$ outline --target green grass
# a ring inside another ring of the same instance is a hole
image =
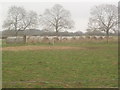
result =
[[[50,50],[30,51],[3,51],[2,56],[3,54],[3,88],[22,88],[20,87],[27,88],[83,88],[90,87],[88,88],[105,87],[117,87],[118,85],[117,83],[118,79],[118,58],[117,43],[113,42],[109,42],[109,45],[105,42],[85,42],[81,43],[80,42],[76,43],[57,43],[54,45],[59,46],[66,46],[87,47],[98,47],[94,49],[76,50]],[[38,45],[45,45],[47,46],[49,44],[35,44]],[[12,45],[8,45],[8,46],[12,46]],[[14,46],[18,46],[16,45],[14,45]]]
[[[108,46],[108,44],[109,44],[116,45],[116,43],[117,45],[116,40],[109,41],[109,43],[106,42],[106,40],[101,40],[103,41],[97,40],[98,41],[94,40],[82,40],[84,41],[79,41],[65,42],[57,42],[53,45],[56,46],[76,46],[74,47],[79,46],[77,47],[81,46],[85,47],[84,46],[90,47],[88,46],[92,47],[99,46],[101,47],[101,46],[105,47],[103,46]],[[26,46],[30,45],[37,46],[53,46],[52,44],[46,43],[41,42],[43,43],[31,43],[21,44],[23,43],[19,44],[15,43],[17,44],[6,44],[5,41],[2,41],[2,47],[6,47],[15,46]],[[111,46],[112,45],[110,45],[110,46]]]

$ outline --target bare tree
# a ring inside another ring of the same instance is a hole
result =
[[[38,22],[36,21],[38,21],[38,17],[36,12],[32,11],[27,12],[23,7],[12,6],[9,8],[8,15],[8,16],[6,20],[4,21],[3,28],[7,28],[9,30],[15,30],[16,32],[16,37],[18,35],[18,31],[23,30],[23,31],[27,29],[35,28],[36,27]],[[24,39],[26,43],[26,36],[24,31]]]
[[[118,35],[120,35],[120,0],[118,3]],[[118,41],[120,41],[119,39]]]
[[[118,10],[117,7],[114,5],[103,4],[101,5],[96,6],[91,9],[91,18],[89,20],[88,26],[90,30],[100,30],[105,32],[107,36],[107,44],[108,42],[109,35],[110,29],[112,32],[115,28],[116,26],[117,28],[117,23],[118,19],[117,21],[118,17],[118,12],[117,14]]]
[[[26,15],[25,19],[24,17],[22,24],[23,23],[22,27],[23,25],[23,30],[29,29],[33,29],[37,27],[38,25],[38,18],[37,13],[33,11],[29,11]]]
[[[40,21],[42,24],[44,29],[49,30],[54,30],[57,34],[58,36],[58,32],[61,30],[65,29],[69,29],[73,28],[74,24],[73,20],[71,20],[71,16],[70,12],[62,7],[61,5],[57,4],[55,5],[50,9],[46,9],[43,15],[40,15]]]
[[[6,20],[4,21],[3,28],[8,28],[10,30],[16,30],[16,31],[22,28],[20,27],[21,25],[20,26],[21,22],[25,16],[26,14],[26,12],[24,8],[13,6],[11,6],[8,11],[8,15]]]

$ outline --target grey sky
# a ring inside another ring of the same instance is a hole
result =
[[[84,32],[87,28],[88,18],[89,20],[90,14],[90,10],[93,6],[101,4],[113,4],[117,6],[118,0],[100,0],[102,1],[98,0],[92,0],[94,1],[90,0],[92,1],[88,0],[80,0],[79,2],[75,0],[71,1],[68,2],[68,1],[61,0],[63,2],[59,2],[60,0],[57,1],[58,0],[56,0],[57,2],[54,2],[54,0],[51,1],[53,2],[49,2],[46,0],[46,2],[37,2],[33,0],[31,1],[33,2],[23,2],[25,1],[21,2],[1,2],[0,5],[1,3],[0,7],[1,6],[0,10],[1,20],[0,25],[2,25],[4,20],[5,20],[6,16],[7,16],[7,12],[10,6],[14,5],[18,6],[22,6],[23,7],[27,10],[31,10],[35,11],[39,14],[42,14],[43,13],[45,9],[53,7],[54,4],[61,4],[63,7],[71,12],[72,18],[74,20],[75,24],[75,28],[72,30],[70,31],[82,31]],[[1,26],[0,30],[3,30]]]

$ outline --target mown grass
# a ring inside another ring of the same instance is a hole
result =
[[[118,85],[117,80],[118,82],[118,54],[117,43],[113,42],[109,42],[109,45],[105,42],[85,42],[81,43],[80,42],[76,43],[57,43],[54,45],[59,46],[66,46],[87,47],[98,47],[93,49],[77,50],[50,50],[30,51],[3,51],[2,55],[3,65],[3,88],[85,88],[90,87],[88,88],[107,87],[117,87]],[[38,45],[45,45],[43,44],[35,44]]]

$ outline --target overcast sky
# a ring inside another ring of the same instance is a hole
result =
[[[36,11],[38,15],[43,13],[45,9],[53,7],[56,4],[60,4],[66,9],[70,11],[72,16],[71,18],[74,20],[75,24],[75,28],[72,30],[70,31],[81,31],[85,32],[87,28],[88,21],[90,16],[90,10],[93,6],[101,4],[113,4],[117,6],[119,0],[38,0],[40,1],[36,0],[1,0],[0,3],[0,17],[1,17],[0,21],[0,25],[2,26],[3,22],[7,16],[7,13],[10,6],[14,5],[23,7],[27,10],[31,10]],[[0,27],[0,30],[3,30],[2,27]]]

